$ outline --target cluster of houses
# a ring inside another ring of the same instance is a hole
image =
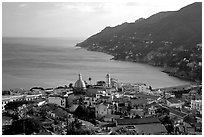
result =
[[[173,120],[173,124],[174,130],[170,133],[181,134],[193,134],[202,131],[202,121],[202,99],[198,92],[201,88],[201,86],[192,87],[187,85],[185,88],[176,87],[172,88],[166,88],[154,90],[149,86],[143,83],[133,84],[126,83],[120,84],[115,79],[111,79],[108,73],[105,81],[99,81],[94,85],[86,85],[82,78],[82,74],[79,74],[79,79],[75,83],[73,87],[60,87],[53,89],[45,89],[33,88],[32,91],[39,91],[40,94],[32,95],[32,97],[45,97],[48,104],[54,104],[59,107],[64,109],[59,111],[58,110],[46,110],[46,112],[49,116],[63,121],[63,118],[71,118],[70,112],[71,113],[75,112],[78,107],[81,106],[85,107],[85,108],[94,110],[95,118],[98,122],[95,126],[109,133],[115,132],[119,133],[119,129],[125,129],[129,131],[134,131],[135,134],[170,134],[165,124],[160,121],[159,117],[163,115],[167,115]],[[183,94],[178,97],[174,94],[178,92]],[[27,95],[23,97],[27,99],[31,96]],[[161,109],[168,110],[168,112],[161,111]],[[59,123],[63,125],[67,123]],[[4,102],[5,105],[8,102]]]
[[[169,115],[174,121],[175,125],[179,123],[184,123],[184,119],[191,114],[195,114],[197,121],[194,122],[196,123],[203,118],[201,117],[202,111],[202,100],[195,90],[192,88],[187,87],[183,88],[174,87],[174,90],[185,91],[181,98],[176,98],[174,92],[168,88],[165,89],[151,90],[151,88],[145,84],[140,83],[136,84],[124,84],[120,87],[115,86],[116,84],[113,85],[108,76],[105,82],[100,81],[96,85],[92,85],[87,88],[83,82],[82,77],[83,76],[79,75],[79,80],[75,84],[73,88],[73,92],[67,92],[67,94],[59,98],[59,96],[51,96],[47,99],[49,103],[54,103],[62,107],[67,107],[72,113],[76,110],[79,105],[82,105],[88,108],[94,109],[96,119],[101,121],[103,123],[100,125],[110,128],[111,123],[116,123],[116,126],[120,126],[120,122],[117,120],[131,121],[135,119],[139,119],[144,121],[148,121],[152,119],[158,119],[158,108],[165,108],[170,111]],[[148,131],[142,130],[141,129],[142,133],[153,134],[163,134],[168,133],[163,124],[159,125],[165,128],[157,128],[159,131]],[[133,125],[138,125],[137,122],[133,124],[128,124],[128,122],[122,122],[123,127]],[[189,124],[188,123],[188,129],[194,129],[190,131],[195,131],[195,128]],[[82,104],[79,104],[79,99],[82,99]],[[187,89],[190,92],[186,93]],[[160,131],[161,129],[165,129],[165,130]],[[157,126],[159,123],[157,120]],[[154,123],[148,123],[154,125]]]

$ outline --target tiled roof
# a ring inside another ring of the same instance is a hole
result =
[[[73,105],[69,108],[70,112],[74,112],[78,107],[80,105]]]
[[[64,118],[67,116],[69,115],[67,114],[70,114],[65,111],[59,108],[51,111],[54,113],[55,113],[56,116]]]
[[[179,103],[183,102],[179,99],[172,97],[171,97],[167,99],[169,102],[174,103]]]
[[[105,115],[105,118],[112,118],[119,119],[120,117],[120,115],[108,114],[109,115]]]
[[[118,119],[116,120],[118,125],[136,125],[145,124],[160,123],[159,119],[157,118],[143,118],[141,119]]]
[[[150,106],[158,107],[160,105],[158,103],[154,102],[150,103],[152,104],[147,104],[147,107],[152,107]]]
[[[194,115],[189,115],[184,118],[184,122],[189,123],[189,124],[194,123],[195,125],[196,121],[196,117],[195,119]]]
[[[185,117],[187,114],[181,112],[173,109],[171,108],[169,108],[170,113],[171,113],[178,116],[183,117]]]
[[[132,105],[145,104],[147,104],[148,101],[145,99],[131,99],[130,101]]]
[[[145,124],[141,125],[136,125],[136,128],[139,133],[152,134],[158,134],[156,135],[163,133],[167,133],[167,131],[165,127],[163,127],[165,126],[159,123],[154,123],[152,124],[147,124],[143,125]]]

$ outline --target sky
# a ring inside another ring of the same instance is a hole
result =
[[[140,18],[147,18],[152,15],[162,11],[175,11],[181,8],[196,1],[191,0],[131,0],[117,0],[119,1],[111,0],[105,0],[101,1],[95,0],[96,1],[58,2],[2,2],[2,36],[5,37],[56,37],[83,38],[87,38],[99,32],[103,29],[108,26],[112,27],[121,24],[125,22],[133,22]]]

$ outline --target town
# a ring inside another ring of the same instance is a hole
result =
[[[89,83],[84,81],[81,74],[79,74],[77,80],[74,84],[70,83],[69,85],[61,86],[54,88],[34,87],[28,90],[23,89],[9,90],[4,90],[2,93],[2,135],[19,135],[23,134],[30,135],[202,135],[202,86],[199,84],[194,84],[172,87],[154,89],[150,86],[143,83],[122,83],[108,74],[104,76],[104,80],[93,83],[91,78],[88,78]]]

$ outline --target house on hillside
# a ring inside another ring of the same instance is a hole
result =
[[[130,100],[130,104],[132,108],[146,108],[144,107],[148,104],[148,100],[147,99],[139,98],[135,98],[134,100],[134,98]]]
[[[196,110],[201,114],[202,114],[202,100],[191,100],[191,110],[195,109]]]
[[[50,95],[48,98],[48,103],[50,103],[57,104],[57,105],[65,108],[66,106],[66,101],[65,97],[64,97],[60,95]]]
[[[183,104],[184,106],[184,101],[181,101],[180,99],[172,97],[171,97],[167,99],[166,102],[168,107],[182,108]]]
[[[112,108],[110,108],[110,104],[101,103],[101,104],[96,105],[95,110],[95,114],[97,118],[100,118],[106,116],[104,115],[112,114]]]
[[[89,96],[95,96],[96,98],[96,94],[101,94],[99,93],[105,92],[105,88],[103,87],[97,86],[94,86],[87,88],[86,94],[84,95]]]
[[[135,118],[137,116],[143,117],[144,115],[144,110],[142,109],[131,109],[130,112],[130,116],[131,118]]]
[[[97,100],[96,96],[92,95],[87,96],[89,95],[85,96],[84,103],[86,107],[91,106],[95,106],[97,101]]]
[[[176,121],[183,121],[183,120],[187,115],[187,114],[171,108],[169,108],[170,113],[169,113],[171,118],[175,120]]]

